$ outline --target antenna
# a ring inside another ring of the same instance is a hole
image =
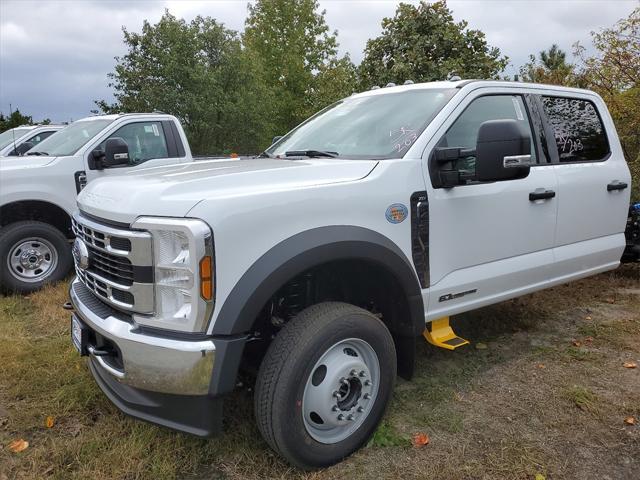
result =
[[[17,150],[15,138],[15,127],[11,129],[13,140],[13,144],[14,150],[13,150],[17,155]],[[12,115],[12,106],[10,102],[10,119]]]

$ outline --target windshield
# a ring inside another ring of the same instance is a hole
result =
[[[77,121],[57,132],[41,142],[29,151],[28,154],[40,153],[44,155],[55,156],[68,156],[73,155],[83,146],[108,125],[114,121],[113,119],[97,119],[91,120]]]
[[[15,137],[16,141],[31,129],[29,128],[13,128],[15,129],[8,130],[0,134],[0,150],[4,148],[13,142]]]
[[[325,151],[339,157],[381,159],[402,157],[434,117],[455,93],[456,89],[413,89],[394,93],[388,93],[359,97],[349,97],[326,108],[292,131],[268,149],[266,153],[271,156],[284,156],[288,153],[306,152],[311,156]]]

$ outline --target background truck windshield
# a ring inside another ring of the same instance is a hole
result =
[[[29,153],[39,152],[45,155],[54,156],[66,156],[73,155],[98,133],[115,120],[111,119],[97,119],[91,120],[77,121],[65,128],[54,134],[34,147]]]
[[[6,131],[0,134],[0,149],[4,148],[15,140],[17,140],[30,130],[29,128],[15,128]]]
[[[400,92],[377,94],[361,97],[350,97],[334,104],[323,110],[292,131],[267,150],[267,155],[282,156],[289,151],[316,150],[333,152],[344,158],[367,158],[378,159],[402,157],[428,124],[455,93],[456,89],[413,89]]]

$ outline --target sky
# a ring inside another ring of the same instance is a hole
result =
[[[175,16],[191,20],[195,15],[211,16],[232,29],[242,31],[247,13],[247,0],[219,0],[179,1],[149,0],[0,0],[0,112],[8,115],[10,107],[17,108],[37,121],[46,118],[56,121],[70,121],[88,116],[95,107],[94,99],[113,99],[107,74],[114,69],[116,56],[126,54],[121,27],[140,32],[143,19],[156,23],[167,8]],[[514,75],[531,54],[547,48],[554,42],[570,54],[574,41],[590,47],[590,32],[609,27],[640,5],[640,0],[449,0],[448,4],[456,20],[467,20],[470,28],[484,30],[489,44],[497,47],[511,59],[505,74]],[[320,0],[321,9],[326,10],[326,20],[330,28],[337,31],[341,55],[348,52],[356,65],[361,61],[367,40],[381,34],[381,22],[384,17],[392,17],[399,2],[388,0]]]

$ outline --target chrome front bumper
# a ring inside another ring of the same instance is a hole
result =
[[[117,368],[104,357],[93,354],[94,349],[89,346],[89,354],[100,368],[121,383],[141,390],[171,394],[186,395],[205,395],[209,393],[216,356],[216,346],[212,340],[190,341],[140,333],[134,324],[124,320],[102,304],[77,278],[72,281],[70,292],[71,302],[79,319],[95,332],[115,345],[119,351],[123,368]]]

